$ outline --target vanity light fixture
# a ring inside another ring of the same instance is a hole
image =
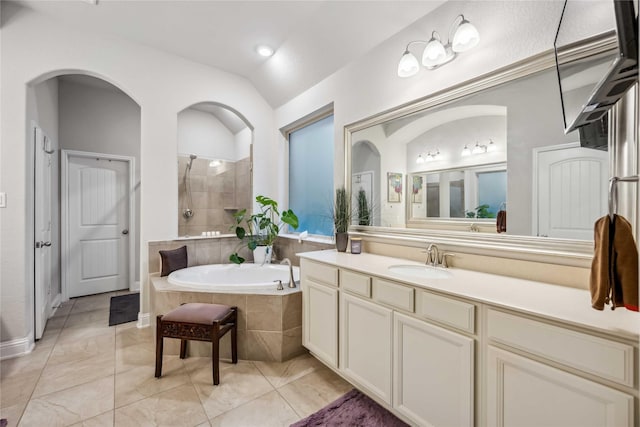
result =
[[[471,49],[479,43],[479,34],[476,28],[460,13],[454,20],[449,30],[449,37],[446,44],[443,44],[441,37],[437,31],[432,31],[431,37],[428,41],[418,40],[412,41],[408,43],[398,65],[398,70],[397,72],[399,77],[410,77],[418,73],[420,68],[417,58],[413,55],[409,49],[412,44],[424,44],[426,45],[422,55],[422,65],[431,70],[439,67],[453,60],[457,54]],[[453,37],[451,35],[454,28]]]
[[[487,151],[487,146],[485,145],[480,145],[477,141],[476,144],[473,149],[472,152],[472,154],[479,154],[486,153]]]
[[[266,45],[260,45],[256,47],[256,52],[260,55],[264,57],[269,57],[273,55],[274,53],[274,49]]]
[[[487,148],[487,152],[492,152],[496,151],[496,145],[490,138]]]
[[[465,143],[465,145],[463,149],[461,154],[463,157],[470,156],[472,154],[471,151]]]
[[[416,164],[424,164],[425,162],[429,162],[437,160],[440,155],[439,149],[436,149],[436,150],[433,154],[430,150],[424,157],[421,152],[417,157],[416,160]]]
[[[440,154],[439,149],[438,150],[437,148],[435,153],[428,152],[427,155],[427,161],[436,161]]]

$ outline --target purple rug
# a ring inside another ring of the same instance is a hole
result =
[[[341,426],[350,427],[360,426],[373,427],[406,427],[406,424],[384,408],[358,390],[354,389],[338,399],[308,417],[293,424],[289,427],[309,427],[318,426],[337,427]]]

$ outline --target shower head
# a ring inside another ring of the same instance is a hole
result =
[[[190,154],[190,161],[187,167],[187,170],[190,170],[192,166],[193,160],[194,160],[198,157],[196,155],[192,154]]]

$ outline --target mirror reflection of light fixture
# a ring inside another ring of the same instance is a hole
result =
[[[439,149],[436,149],[436,151],[432,153],[431,151],[428,151],[426,155],[424,157],[420,152],[416,159],[416,164],[424,164],[425,162],[429,162],[433,161],[438,160],[438,159],[440,155]]]
[[[209,163],[209,167],[217,167],[221,165],[223,163],[219,160],[213,160]]]
[[[403,55],[398,65],[398,77],[410,77],[418,73],[420,68],[417,58],[411,53],[409,49],[412,44],[424,44],[426,45],[422,55],[422,65],[431,70],[435,69],[453,60],[457,54],[471,49],[479,43],[479,31],[461,14],[454,19],[449,30],[447,44],[443,43],[438,31],[432,31],[431,37],[428,41],[418,40],[412,41],[407,44]]]

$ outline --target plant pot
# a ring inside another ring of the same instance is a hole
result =
[[[336,242],[336,248],[338,252],[346,252],[347,247],[349,238],[348,233],[337,233],[335,234]]]
[[[260,264],[271,263],[271,261],[273,250],[272,246],[258,246],[253,250],[254,262],[256,264]]]

